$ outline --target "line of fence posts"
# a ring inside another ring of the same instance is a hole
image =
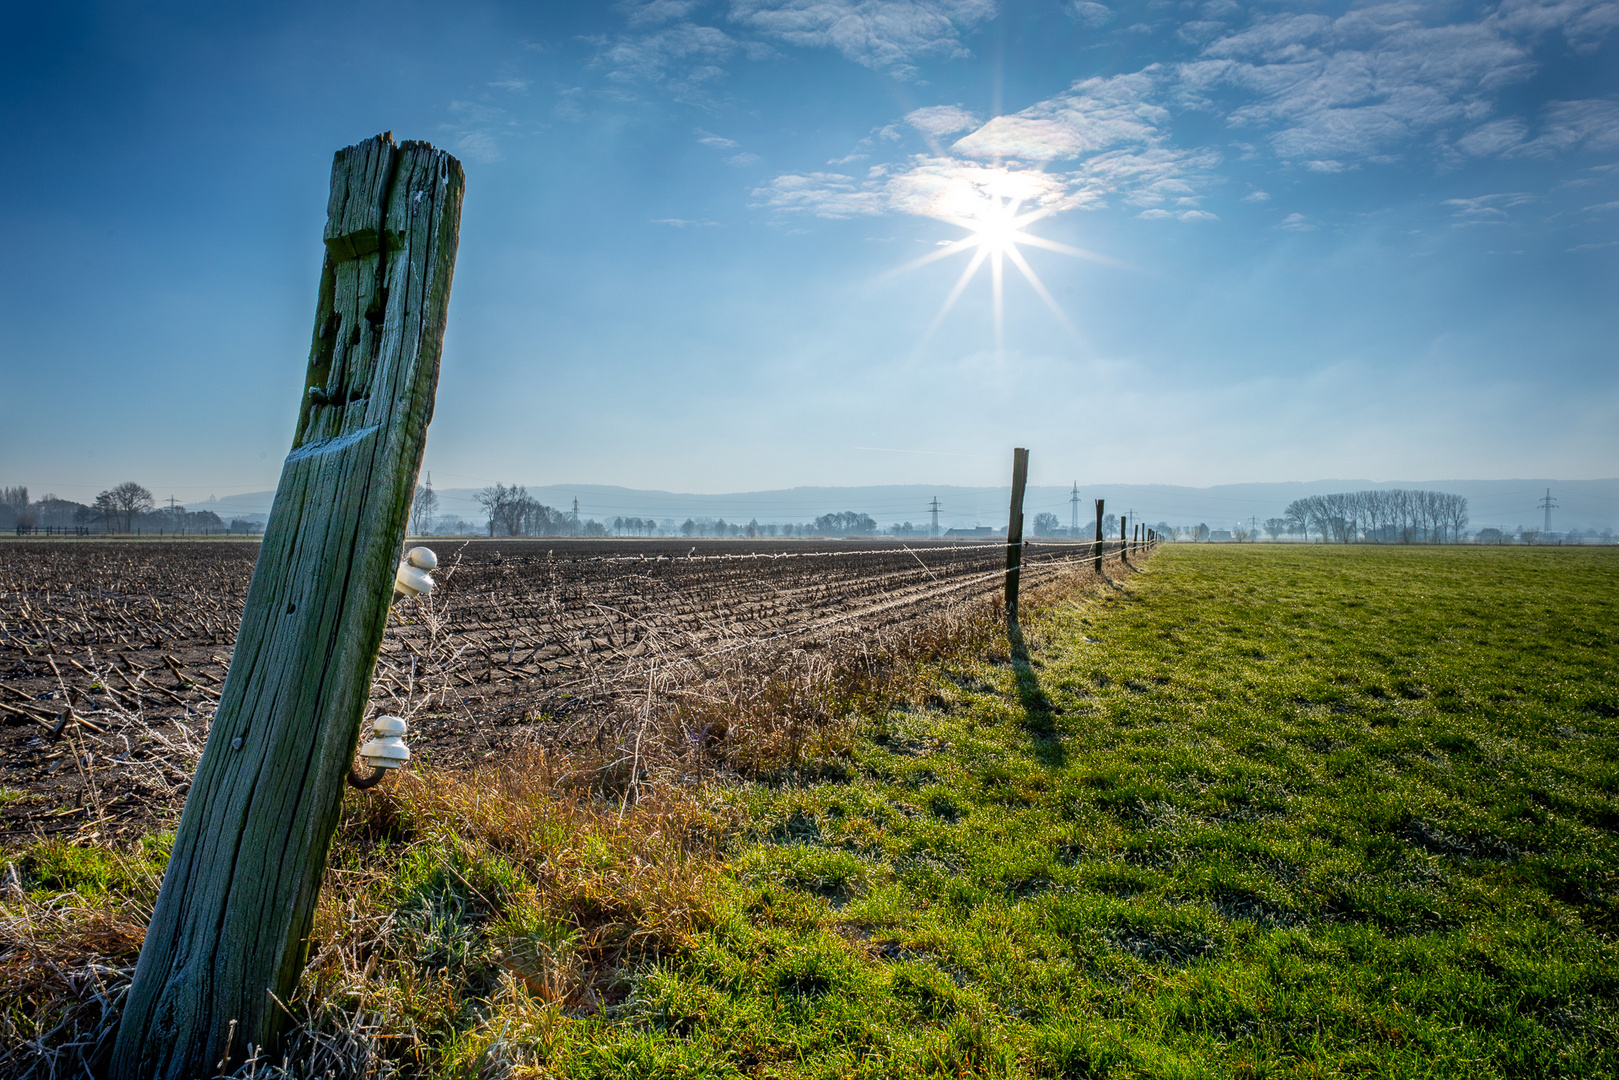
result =
[[[1009,629],[1016,631],[1018,623],[1018,600],[1022,552],[1023,504],[1027,473],[1028,453],[1027,448],[1015,448],[1013,454],[1013,469],[1006,552],[1005,605]]]

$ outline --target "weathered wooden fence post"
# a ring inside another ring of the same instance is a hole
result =
[[[1103,574],[1104,541],[1103,530],[1103,521],[1104,499],[1098,498],[1095,502],[1095,533],[1094,570],[1099,579]]]
[[[276,999],[289,1000],[306,960],[307,940],[391,598],[394,576],[433,406],[464,191],[463,171],[455,158],[422,142],[394,143],[390,132],[336,153],[332,172],[324,259],[305,396],[264,536],[219,707],[186,803],[122,1018],[110,1070],[113,1080],[191,1080],[231,1071],[253,1048],[271,1048],[286,1017]]]
[[[1018,624],[1018,607],[1022,544],[1023,520],[1023,504],[1027,472],[1028,450],[1024,448],[1014,448],[1013,469],[1006,554],[1005,602],[1009,629],[1015,630]]]

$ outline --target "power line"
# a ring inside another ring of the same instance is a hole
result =
[[[1557,507],[1557,502],[1550,496],[1550,489],[1548,486],[1544,498],[1537,503],[1537,507],[1543,509],[1544,513],[1544,532],[1550,533],[1550,513],[1552,509]]]

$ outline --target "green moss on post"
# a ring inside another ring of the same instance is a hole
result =
[[[292,449],[285,462],[212,730],[191,788],[124,1011],[110,1072],[116,1080],[212,1076],[229,1070],[255,1047],[271,1047],[287,1016],[276,1000],[290,998],[306,958],[308,936],[391,598],[393,578],[432,411],[457,242],[465,177],[456,159],[422,142],[396,143],[388,133],[338,152],[333,167],[324,260],[307,383]]]

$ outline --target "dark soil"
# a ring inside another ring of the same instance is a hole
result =
[[[621,685],[632,664],[688,662],[740,642],[791,639],[812,650],[834,627],[866,633],[944,604],[998,589],[1004,546],[891,540],[583,540],[543,539],[429,541],[441,560],[431,605],[409,600],[395,606],[373,684],[373,708],[410,714],[412,751],[440,766],[466,766],[494,756],[518,738],[546,743],[598,740],[635,687]],[[0,834],[114,835],[143,830],[177,817],[194,763],[182,747],[201,747],[224,680],[259,545],[237,541],[59,541],[7,541],[0,576]],[[1025,583],[1041,563],[1074,555],[1073,547],[1054,544],[1028,550]]]

